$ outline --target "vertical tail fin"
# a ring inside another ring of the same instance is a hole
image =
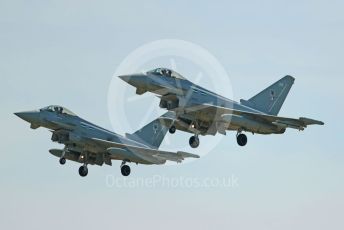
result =
[[[295,80],[292,76],[287,75],[275,83],[265,89],[253,97],[246,101],[247,100],[240,99],[241,104],[245,105],[258,110],[265,113],[273,115],[277,115],[279,112]]]
[[[158,149],[162,142],[168,130],[172,124],[173,117],[174,117],[173,112],[167,112],[158,118],[143,127],[134,133],[132,134],[126,134],[126,137],[130,139],[144,144],[152,148],[157,149]]]

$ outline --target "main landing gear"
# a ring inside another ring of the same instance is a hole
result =
[[[88,154],[86,153],[82,153],[81,155],[80,153],[79,160],[83,162],[83,164],[84,165],[80,166],[79,170],[79,174],[82,178],[83,177],[87,176],[88,172],[87,164]]]
[[[198,136],[199,135],[195,135],[191,137],[190,136],[189,143],[192,148],[197,148],[199,146],[200,142]]]
[[[130,167],[124,163],[126,163],[124,160],[121,165],[121,172],[123,176],[129,176],[131,171]]]
[[[237,137],[237,142],[239,146],[245,146],[247,143],[247,137],[246,135],[239,132],[238,132],[237,136],[236,139]]]
[[[60,157],[59,162],[62,166],[63,165],[67,162],[66,161],[65,155],[67,150],[68,149],[64,148]]]
[[[176,128],[173,124],[169,129],[169,133],[174,134],[176,132]]]
[[[66,162],[66,158],[62,157],[59,159],[59,163],[62,165],[64,165]]]
[[[87,176],[88,172],[87,164],[82,165],[79,169],[79,174],[82,178],[83,177]]]
[[[195,136],[190,137],[189,141],[189,145],[193,148],[197,148],[199,146],[200,142],[197,134],[193,135]],[[173,124],[169,129],[169,133],[174,134],[176,132],[176,128]]]

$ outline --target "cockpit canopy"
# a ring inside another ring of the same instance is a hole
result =
[[[186,79],[183,77],[178,73],[173,70],[166,68],[158,68],[147,72],[148,73],[158,75],[169,77],[175,78],[178,79]]]
[[[67,114],[72,116],[76,116],[76,114],[75,114],[69,110],[61,106],[53,105],[49,106],[48,106],[41,109],[41,111],[46,111],[59,113],[63,114]]]

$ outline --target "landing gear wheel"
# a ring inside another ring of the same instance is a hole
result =
[[[79,170],[79,174],[82,178],[83,177],[87,176],[88,172],[88,169],[86,165],[84,165],[80,167]]]
[[[200,142],[199,143],[199,138],[196,136],[192,136],[191,138],[190,136],[189,143],[192,148],[197,148],[198,147]]]
[[[245,146],[247,143],[247,136],[244,134],[241,134],[237,135],[237,142],[239,146]]]
[[[64,165],[66,163],[66,159],[63,157],[59,159],[59,163],[62,165]]]
[[[121,172],[123,176],[129,176],[131,171],[130,167],[127,165],[123,165],[121,168]]]
[[[169,128],[169,133],[174,134],[176,131],[176,127],[174,125]]]

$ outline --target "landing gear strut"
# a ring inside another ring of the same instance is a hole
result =
[[[196,148],[198,147],[200,143],[199,139],[197,135],[190,137],[189,142],[189,143],[192,148]]]
[[[239,133],[237,135],[237,142],[239,146],[245,146],[247,143],[247,136],[245,134]]]
[[[65,147],[62,152],[61,156],[59,160],[59,162],[62,166],[63,165],[66,163],[65,153],[66,155],[66,147]],[[54,133],[53,135],[55,135]]]
[[[79,169],[79,174],[82,178],[83,177],[87,176],[88,172],[88,169],[86,164],[82,165]]]
[[[124,160],[121,165],[121,172],[123,176],[129,176],[131,171],[130,167],[124,163],[126,163]]]
[[[176,132],[176,128],[173,124],[169,129],[169,133],[174,134]]]

